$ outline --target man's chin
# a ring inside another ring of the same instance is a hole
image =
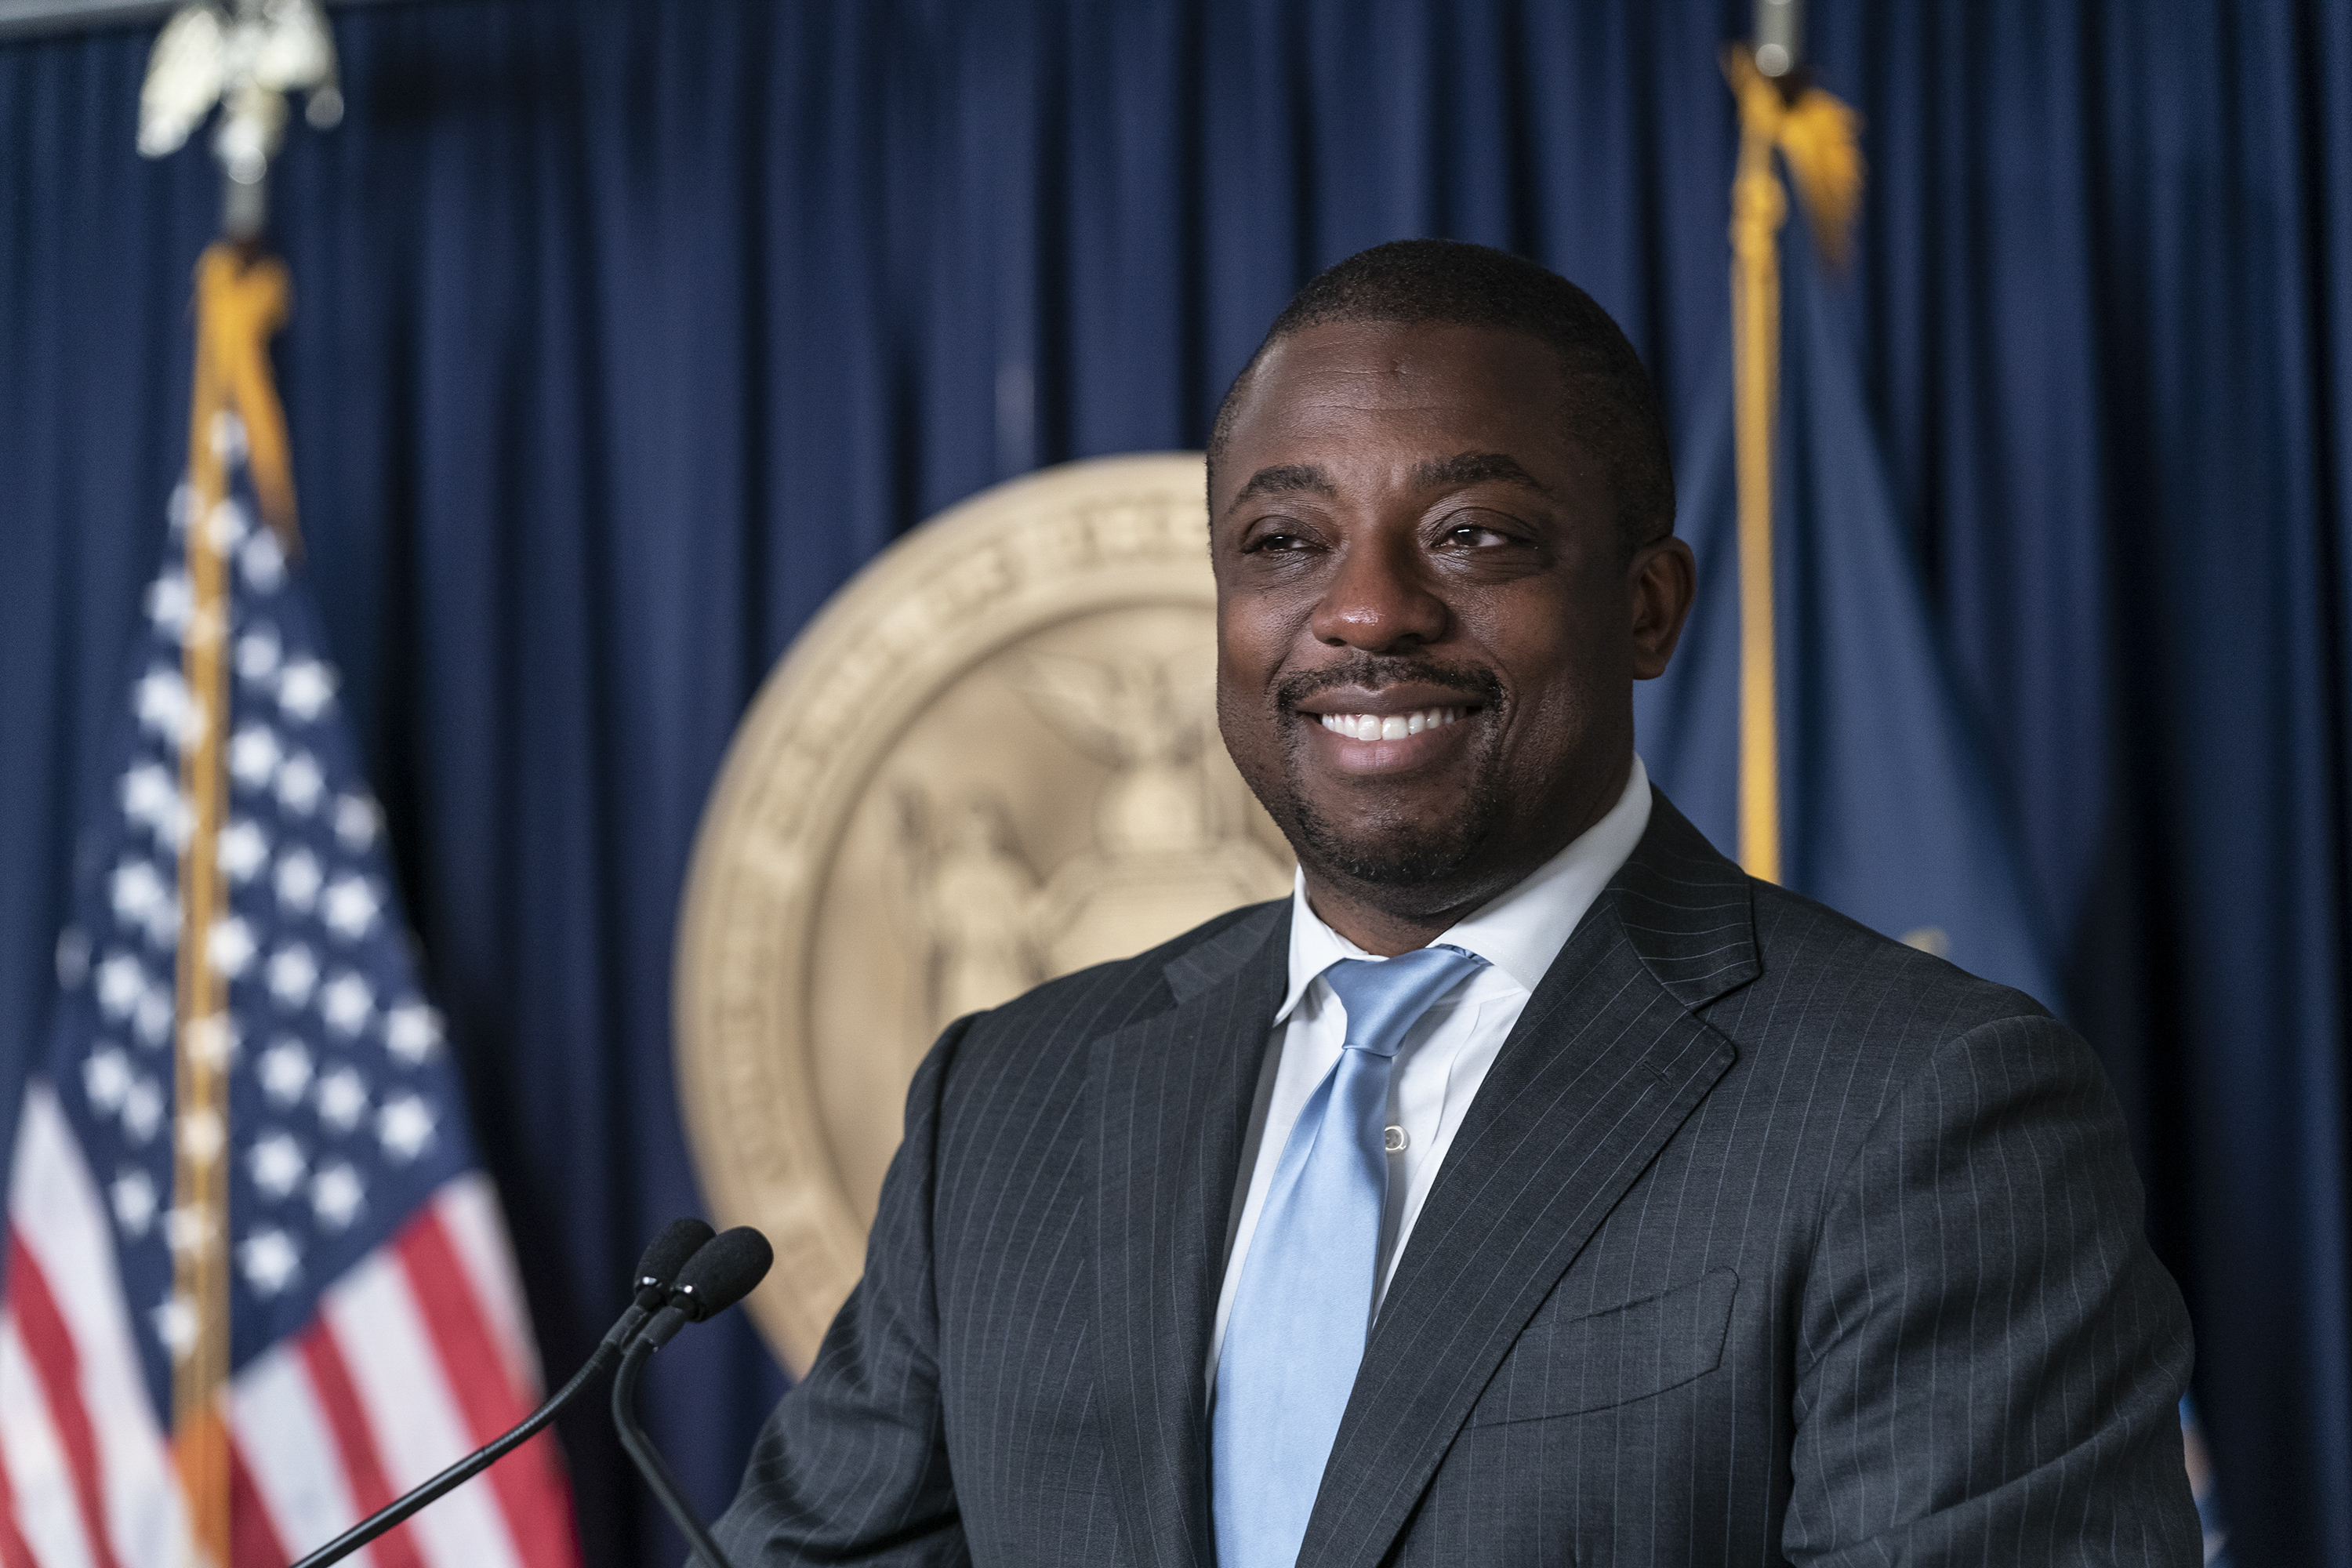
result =
[[[1442,888],[1460,879],[1470,868],[1492,826],[1486,813],[1475,811],[1442,825],[1368,828],[1361,820],[1341,824],[1304,801],[1295,803],[1293,817],[1301,861],[1324,877],[1381,889]]]

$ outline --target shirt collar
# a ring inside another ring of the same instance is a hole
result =
[[[1478,955],[1526,993],[1531,994],[1588,910],[1633,853],[1646,829],[1652,807],[1652,794],[1643,763],[1636,754],[1621,798],[1602,818],[1525,879],[1444,931],[1430,945],[1447,944]],[[1372,957],[1319,919],[1308,903],[1302,871],[1295,874],[1286,993],[1274,1023],[1286,1021],[1323,970],[1341,959]]]

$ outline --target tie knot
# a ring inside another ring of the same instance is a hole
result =
[[[1408,1029],[1431,1005],[1486,961],[1475,955],[1452,947],[1430,947],[1384,960],[1340,960],[1324,971],[1323,976],[1345,1006],[1347,1019],[1346,1047],[1392,1057]]]

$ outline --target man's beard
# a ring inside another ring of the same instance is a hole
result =
[[[1473,781],[1458,814],[1409,839],[1381,829],[1354,834],[1310,802],[1300,775],[1300,747],[1284,748],[1285,800],[1266,803],[1289,832],[1301,860],[1327,876],[1388,889],[1449,883],[1474,860],[1501,824],[1507,806],[1492,755],[1498,731],[1486,728],[1472,759]],[[1409,659],[1369,658],[1360,664],[1286,681],[1276,690],[1280,710],[1304,723],[1317,721],[1297,714],[1297,704],[1316,693],[1346,684],[1379,688],[1407,681],[1452,688],[1482,710],[1482,721],[1491,727],[1502,700],[1501,684],[1490,672]]]

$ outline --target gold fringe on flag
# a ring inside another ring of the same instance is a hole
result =
[[[173,1243],[173,1449],[190,1519],[194,1563],[218,1568],[229,1563],[231,1478],[226,1403],[229,1365],[228,1063],[230,1039],[224,986],[209,954],[211,936],[226,905],[216,854],[225,815],[224,746],[227,720],[228,551],[234,533],[226,512],[231,443],[240,438],[263,517],[292,550],[296,513],[285,426],[268,357],[268,342],[287,315],[289,290],[283,265],[225,243],[207,248],[197,269],[195,365],[191,406],[184,522],[191,607],[183,637],[183,673],[191,703],[180,759],[188,826],[180,859],[181,921],[176,959]]]
[[[1782,874],[1772,542],[1773,453],[1779,396],[1780,285],[1777,249],[1788,203],[1772,159],[1776,149],[1786,162],[1822,253],[1835,265],[1845,261],[1864,177],[1854,111],[1828,93],[1806,85],[1791,94],[1756,69],[1750,49],[1737,45],[1724,52],[1724,69],[1738,105],[1742,139],[1731,196],[1732,299],[1735,363],[1735,422],[1741,636],[1738,820],[1738,857],[1749,874],[1777,883]]]

